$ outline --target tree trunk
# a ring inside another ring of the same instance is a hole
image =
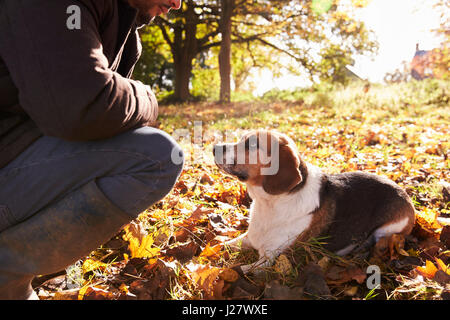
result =
[[[189,54],[186,50],[182,50],[181,55],[175,59],[175,63],[174,67],[175,71],[175,82],[174,99],[177,101],[187,101],[190,97],[190,93],[189,88],[190,80],[192,69],[192,59]]]
[[[219,61],[219,69],[221,81],[220,86],[220,102],[224,103],[230,102],[231,88],[231,23],[231,19],[234,7],[235,0],[221,0],[221,35],[222,37],[220,50],[218,59]]]

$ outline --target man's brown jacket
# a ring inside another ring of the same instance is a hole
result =
[[[129,79],[141,52],[140,41],[136,30],[139,26],[137,11],[122,0],[0,0],[0,169],[6,165],[43,134],[69,140],[91,140],[107,138],[130,129],[155,123],[159,105],[149,87],[138,81]],[[74,20],[79,9],[79,30]]]

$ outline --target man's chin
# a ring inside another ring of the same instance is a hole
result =
[[[139,12],[138,14],[137,21],[138,25],[143,26],[141,25],[146,25],[152,22],[155,18],[155,17],[147,13],[143,13]]]

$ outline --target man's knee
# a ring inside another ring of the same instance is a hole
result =
[[[167,178],[170,179],[176,180],[183,169],[184,161],[184,154],[182,149],[176,141],[167,133],[158,129],[147,127],[138,129],[135,133],[143,138],[138,140],[137,143],[141,143],[140,147],[143,154],[148,154],[149,160],[154,160],[159,162],[160,170],[167,174]]]
[[[121,143],[123,147],[125,147],[127,152],[134,153],[142,158],[142,160],[150,166],[154,164],[158,165],[161,170],[165,171],[169,174],[171,173],[177,177],[183,168],[184,162],[184,156],[183,151],[176,141],[167,133],[158,129],[150,127],[143,127],[124,134],[118,137],[118,143]]]
[[[157,129],[147,127],[136,130],[138,135],[142,135],[141,148],[144,153],[148,152],[150,163],[154,160],[158,162],[157,172],[155,179],[157,179],[156,186],[151,195],[146,202],[148,202],[147,207],[165,197],[173,188],[182,171],[184,163],[184,154],[182,149],[179,145],[169,134]],[[146,176],[143,172],[141,176]]]
[[[168,134],[160,130],[153,128],[145,127],[120,135],[114,143],[120,145],[120,150],[130,155],[129,162],[126,171],[118,175],[104,177],[99,180],[99,186],[117,205],[133,216],[138,214],[156,202],[162,199],[171,191],[182,171],[184,163],[184,157],[182,149],[174,139]]]
[[[160,176],[161,188],[165,190],[164,195],[170,192],[180,175],[184,165],[184,154],[182,149],[176,141],[166,133],[162,132],[158,138],[159,140],[157,144],[163,151],[164,156],[161,156],[159,166],[160,164]]]

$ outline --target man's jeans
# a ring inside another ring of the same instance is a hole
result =
[[[135,218],[143,211],[169,193],[173,187],[183,167],[183,158],[182,151],[176,142],[167,134],[155,128],[144,127],[104,140],[81,142],[69,142],[56,138],[44,136],[30,146],[12,162],[0,170],[0,232],[23,221],[42,209],[58,201],[71,192],[95,179],[100,189],[112,203],[129,215],[131,220]]]

